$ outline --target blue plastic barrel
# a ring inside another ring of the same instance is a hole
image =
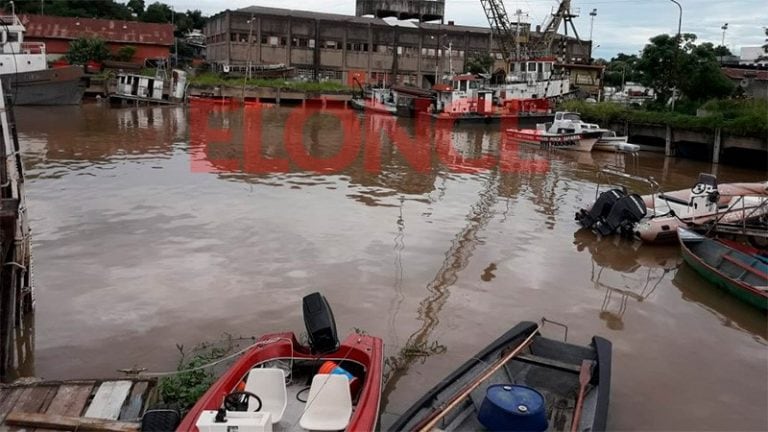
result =
[[[546,404],[543,396],[537,391],[529,387],[509,384],[496,384],[488,387],[486,394],[478,414],[478,419],[490,432],[542,432],[547,430],[548,426]]]

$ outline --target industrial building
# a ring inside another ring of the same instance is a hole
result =
[[[172,24],[163,24],[116,20],[27,14],[22,14],[19,18],[26,29],[24,39],[28,42],[42,42],[46,44],[46,50],[49,61],[54,61],[66,55],[73,40],[85,37],[95,37],[104,40],[112,54],[117,54],[121,48],[127,45],[134,47],[135,51],[132,62],[142,66],[147,59],[168,58],[174,39]]]
[[[206,38],[208,61],[219,70],[244,71],[247,65],[283,64],[295,68],[298,78],[339,81],[352,86],[356,80],[362,83],[396,83],[427,87],[435,82],[435,77],[441,77],[452,72],[462,72],[468,58],[475,53],[492,55],[495,60],[494,69],[503,69],[505,65],[501,53],[490,28],[457,25],[450,21],[446,24],[409,21],[386,20],[376,16],[366,17],[252,6],[246,8],[218,13],[209,19],[204,30]],[[561,60],[568,63],[588,63],[591,51],[591,42],[557,34],[553,46],[553,53],[558,54]],[[384,16],[407,16],[391,7],[388,13],[386,7],[372,13]],[[417,11],[422,19],[442,19],[442,8],[440,14]],[[522,44],[541,36],[537,33],[528,31],[530,26],[524,23],[526,36]],[[357,12],[365,12],[359,8],[364,0],[359,0]],[[428,1],[423,3],[444,3]]]

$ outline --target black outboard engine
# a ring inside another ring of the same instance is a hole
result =
[[[575,215],[575,219],[585,228],[592,228],[595,223],[606,218],[617,201],[626,195],[625,192],[620,189],[612,189],[605,192],[601,193],[597,200],[589,211],[582,209]]]
[[[617,232],[626,235],[631,235],[634,231],[634,225],[647,215],[647,209],[643,200],[638,194],[632,194],[620,198],[612,207],[608,216],[603,219],[599,220],[594,224],[593,229],[601,235],[606,236]]]
[[[308,334],[311,351],[316,354],[328,353],[337,350],[339,346],[339,341],[337,333],[336,325],[332,311],[325,297],[318,292],[307,295],[303,299],[303,311],[305,326]]]

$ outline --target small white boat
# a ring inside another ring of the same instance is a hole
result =
[[[553,123],[548,128],[549,132],[557,133],[562,132],[572,132],[597,131],[601,134],[596,144],[594,145],[593,150],[617,152],[636,152],[640,150],[640,146],[627,143],[627,136],[618,136],[614,131],[603,128],[596,124],[583,122],[579,113],[562,111],[556,112]]]
[[[613,130],[599,129],[603,131],[601,136],[593,148],[593,150],[602,151],[617,152],[634,153],[640,151],[640,146],[635,144],[631,144],[627,142],[628,136],[618,136]]]

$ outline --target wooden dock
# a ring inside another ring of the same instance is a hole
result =
[[[141,417],[149,406],[157,401],[156,380],[126,379],[114,380],[44,381],[0,386],[0,431],[35,431],[39,432],[60,431],[98,431],[117,432],[138,431]]]

